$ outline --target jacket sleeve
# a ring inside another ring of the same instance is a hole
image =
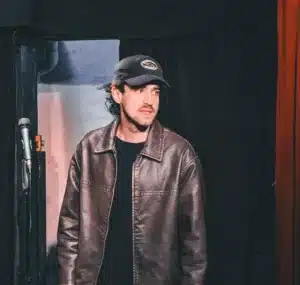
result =
[[[78,251],[79,223],[79,199],[80,169],[77,154],[75,153],[72,158],[70,163],[66,187],[62,205],[59,218],[57,237],[57,247],[59,271],[59,284],[75,285],[75,268]]]
[[[186,164],[182,171],[179,204],[179,226],[180,248],[181,281],[180,285],[203,285],[207,262],[206,257],[206,236],[204,217],[204,187],[202,169],[199,159],[195,156]]]

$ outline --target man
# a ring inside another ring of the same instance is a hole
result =
[[[161,66],[151,56],[135,55],[122,60],[117,64],[112,82],[107,86],[109,111],[117,117],[109,126],[89,132],[79,144],[71,160],[66,189],[59,220],[58,237],[58,254],[60,270],[60,284],[79,285],[93,285],[97,283],[103,285],[202,285],[206,266],[205,231],[203,208],[203,183],[200,163],[192,147],[185,139],[160,125],[156,118],[159,106],[160,87],[170,85],[164,80]]]

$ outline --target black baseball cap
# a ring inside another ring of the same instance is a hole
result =
[[[131,86],[139,86],[155,81],[159,82],[168,87],[170,87],[169,83],[164,79],[162,67],[160,65],[156,60],[149,56],[145,55],[139,55],[134,55],[124,58],[118,62],[115,68],[111,84],[116,84],[125,83]]]

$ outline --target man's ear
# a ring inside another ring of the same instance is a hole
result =
[[[113,98],[116,103],[120,104],[122,99],[122,92],[114,85],[112,85],[111,88],[111,93]]]

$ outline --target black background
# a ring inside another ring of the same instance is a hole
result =
[[[188,138],[193,144],[203,163],[207,187],[206,211],[208,234],[208,265],[207,284],[212,285],[262,285],[275,284],[275,257],[274,236],[275,215],[274,206],[275,114],[277,65],[276,46],[276,1],[177,1],[177,5],[170,1],[112,1],[105,3],[98,1],[61,0],[28,2],[14,0],[7,3],[5,12],[1,9],[0,17],[1,35],[0,45],[1,73],[0,91],[2,98],[0,117],[3,123],[1,142],[1,197],[0,202],[1,218],[1,284],[11,284],[13,269],[13,253],[14,221],[13,216],[14,154],[16,111],[15,96],[16,82],[15,78],[13,40],[14,31],[11,27],[21,27],[29,33],[57,40],[78,39],[121,38],[120,53],[121,57],[138,52],[150,54],[160,61],[172,86],[168,99],[162,103],[160,117],[163,123]]]

